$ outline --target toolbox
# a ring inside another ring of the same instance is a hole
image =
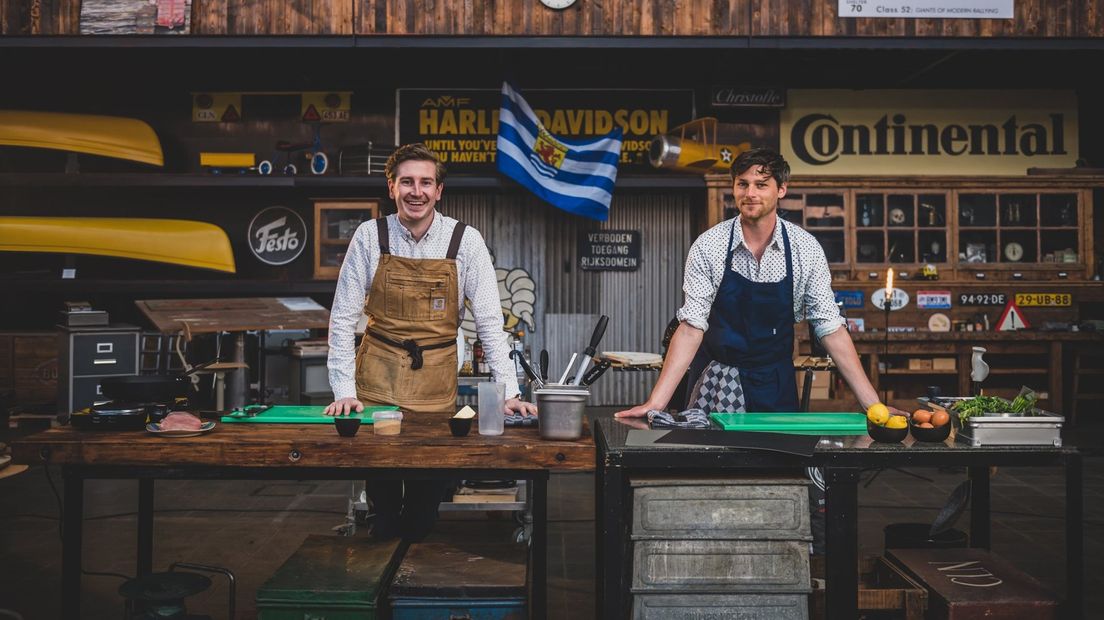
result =
[[[256,597],[258,618],[262,620],[301,620],[305,618],[323,618],[327,620],[357,620],[378,618],[383,593],[398,564],[400,540],[383,541],[334,536],[311,535],[295,553],[258,589]]]
[[[507,542],[468,541],[452,543],[417,543],[409,547],[391,585],[388,596],[393,620],[414,620],[461,617],[472,620],[501,620],[527,617],[526,595],[527,575],[527,547],[523,544]]]
[[[886,558],[929,592],[927,620],[971,620],[975,619],[998,620],[1050,620],[1058,617],[1058,602],[1056,597],[1033,577],[1019,570],[1006,560],[984,549],[972,548],[954,549],[891,549],[886,551]]]

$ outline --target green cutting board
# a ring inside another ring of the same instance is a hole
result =
[[[324,415],[325,406],[285,405],[275,405],[253,416],[240,416],[228,415],[220,417],[222,423],[271,423],[294,424],[333,424],[333,417]],[[352,413],[351,417],[360,417],[363,424],[373,424],[373,413],[381,411],[391,411],[399,409],[393,406],[377,406],[373,407],[365,407],[362,413]]]
[[[710,414],[711,418],[725,430],[761,432],[771,432],[810,435],[867,435],[866,416],[860,413],[825,412],[821,413],[814,412],[742,413],[715,413]]]

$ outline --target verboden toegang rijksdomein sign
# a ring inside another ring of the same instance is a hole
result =
[[[692,90],[606,90],[555,90],[525,89],[525,97],[547,130],[556,136],[567,139],[604,136],[618,126],[625,132],[620,166],[647,166],[647,150],[652,138],[692,119],[694,115],[694,96]],[[397,94],[396,143],[423,142],[440,156],[451,172],[494,172],[501,93],[499,89],[399,89]]]
[[[1076,95],[1071,91],[1033,90],[936,90],[920,91],[892,90],[848,91],[844,90],[790,90],[789,101],[781,116],[781,148],[795,175],[985,175],[1014,176],[1026,174],[1028,168],[1073,168],[1078,157],[1078,120]]]

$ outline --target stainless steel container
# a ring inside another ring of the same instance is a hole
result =
[[[573,440],[581,437],[585,407],[590,394],[589,390],[580,386],[549,384],[545,388],[534,390],[535,401],[538,408],[538,418],[539,434],[542,439]]]
[[[1056,447],[1062,447],[1061,430],[1065,420],[1063,416],[1035,408],[1031,415],[1003,413],[993,413],[982,415],[976,415],[968,419],[966,425],[958,430],[958,435],[974,447],[989,445],[1048,445]],[[933,404],[947,409],[952,416],[957,416],[950,408],[954,401],[967,399],[964,397],[942,397],[933,400],[923,397],[918,399],[923,405]]]

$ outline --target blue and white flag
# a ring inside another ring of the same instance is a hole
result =
[[[554,136],[546,130],[525,100],[507,83],[503,83],[496,159],[498,170],[527,188],[543,200],[563,210],[600,221],[607,221],[622,145],[622,129],[618,128],[605,137],[589,141],[570,141]]]

